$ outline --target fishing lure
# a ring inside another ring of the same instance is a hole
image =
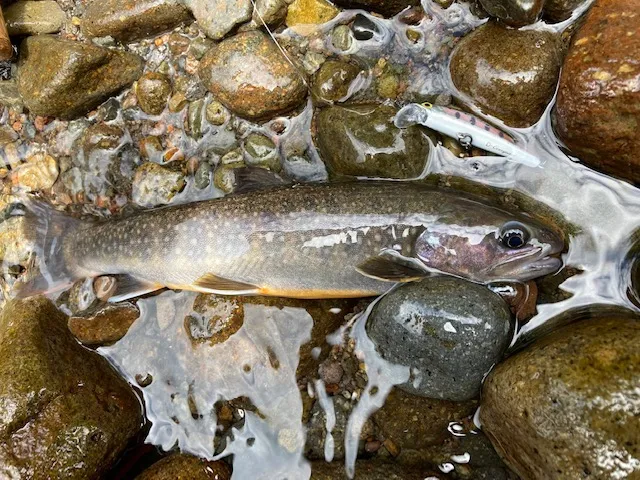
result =
[[[532,167],[538,167],[541,163],[540,159],[517,146],[513,138],[475,116],[455,109],[433,105],[429,103],[419,104],[414,103],[401,108],[394,120],[395,125],[400,128],[405,128],[412,125],[419,124],[458,140],[464,148],[476,147],[504,157],[508,160]]]

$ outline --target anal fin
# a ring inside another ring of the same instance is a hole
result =
[[[146,294],[164,288],[164,285],[159,284],[139,279],[130,275],[117,275],[116,280],[116,286],[113,295],[107,300],[111,303],[115,303]]]
[[[231,295],[246,295],[257,294],[260,290],[258,286],[243,282],[233,280],[218,276],[211,273],[209,273],[204,275],[194,282],[193,286],[195,290],[212,293]]]
[[[415,281],[429,276],[429,272],[401,262],[389,256],[379,255],[374,257],[369,258],[357,266],[356,270],[363,275],[374,279],[392,282],[406,282]]]

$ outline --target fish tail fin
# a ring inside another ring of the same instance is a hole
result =
[[[16,298],[25,298],[33,295],[50,293],[58,291],[72,284],[78,278],[68,268],[62,251],[63,239],[68,233],[75,230],[86,223],[80,220],[58,211],[44,202],[27,195],[21,195],[16,202],[11,205],[9,215],[23,217],[24,233],[30,243],[31,257],[25,273],[14,285],[10,296]]]

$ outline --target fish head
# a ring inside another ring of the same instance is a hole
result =
[[[415,251],[417,258],[429,268],[483,283],[495,281],[526,281],[558,271],[563,264],[558,255],[564,248],[564,241],[556,232],[540,223],[522,215],[513,215],[496,209],[489,215],[480,215],[471,208],[467,214],[452,221],[444,219],[428,226],[416,240]]]

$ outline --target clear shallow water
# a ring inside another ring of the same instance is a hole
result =
[[[147,442],[169,449],[177,444],[181,450],[210,458],[233,455],[234,478],[273,478],[277,473],[286,478],[308,479],[311,468],[302,455],[305,431],[301,422],[303,403],[295,376],[299,347],[309,339],[313,320],[304,309],[245,306],[245,322],[239,331],[223,344],[191,343],[183,319],[192,312],[195,295],[187,292],[165,292],[158,296],[137,301],[142,314],[123,339],[112,346],[99,349],[131,383],[150,375],[153,381],[142,390],[151,427]],[[537,125],[527,129],[510,129],[494,118],[483,116],[502,128],[543,161],[540,169],[521,166],[498,157],[474,157],[472,161],[458,158],[440,144],[431,150],[428,167],[421,177],[433,174],[465,178],[479,183],[523,193],[561,213],[578,231],[571,235],[564,263],[583,272],[564,281],[561,288],[573,295],[562,302],[538,305],[538,314],[515,335],[514,343],[565,312],[598,304],[615,305],[638,310],[627,298],[628,272],[623,268],[632,233],[640,226],[640,191],[626,183],[594,172],[564,153],[550,126],[551,104]],[[432,17],[413,27],[424,34],[416,45],[406,39],[406,26],[397,19],[384,20],[372,17],[381,32],[370,41],[354,43],[347,52],[338,52],[331,44],[330,36],[332,28],[351,19],[357,12],[344,12],[312,35],[337,55],[349,54],[371,67],[383,54],[399,64],[412,63],[407,99],[443,94],[452,96],[482,115],[466,97],[455,90],[448,74],[448,59],[456,39],[484,22],[474,17],[466,6],[455,4],[445,10],[429,2],[423,6]],[[411,373],[406,366],[390,364],[379,357],[363,329],[371,307],[326,340],[332,344],[353,340],[357,358],[366,365],[368,383],[360,395],[348,421],[345,443],[347,473],[353,474],[360,432],[367,418],[382,405],[392,386],[406,381]],[[326,180],[327,174],[311,141],[310,129],[314,106],[309,102],[303,111],[293,118],[277,119],[263,126],[233,119],[249,131],[260,132],[270,137],[278,148],[286,173],[295,180]],[[235,412],[245,420],[224,449],[216,451],[213,438],[219,434],[214,403],[246,396],[261,414],[246,410]],[[180,132],[183,116],[175,115],[164,120],[178,127],[174,142],[188,155],[195,155],[213,143],[223,149],[231,141],[224,127],[209,127],[197,141]],[[190,177],[185,188],[171,203],[189,202],[223,195],[212,186],[198,191]],[[326,429],[330,431],[335,420],[332,398],[323,394],[320,379],[307,385],[310,394],[318,398],[327,415]],[[354,100],[365,98],[371,82],[366,73],[348,95]],[[71,148],[74,130],[61,133],[61,148]],[[573,19],[553,27],[540,23],[528,28],[551,28],[557,31],[570,25]],[[270,127],[275,122],[285,123],[285,133],[278,136]],[[300,40],[300,36],[290,29],[277,37]],[[334,455],[329,441],[324,454],[328,460]],[[300,161],[300,151],[304,152],[306,160]]]

